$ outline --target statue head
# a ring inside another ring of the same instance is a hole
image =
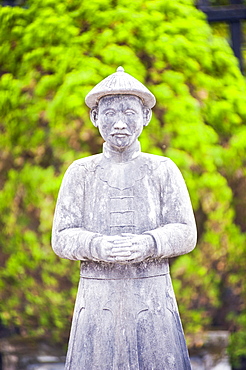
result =
[[[144,126],[148,125],[152,114],[151,108],[154,106],[156,101],[154,95],[141,83],[129,74],[125,73],[123,68],[119,67],[116,72],[104,79],[92,89],[86,97],[85,102],[91,109],[90,116],[93,123],[99,130],[104,140],[112,147],[119,150],[123,150],[133,144],[141,133]]]

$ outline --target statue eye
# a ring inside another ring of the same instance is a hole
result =
[[[111,116],[110,117],[115,115],[115,112],[111,110],[107,111],[106,111],[105,115],[107,116]]]
[[[125,113],[126,115],[130,116],[135,114],[136,113],[132,110],[126,110]]]

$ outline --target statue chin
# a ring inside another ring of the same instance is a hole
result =
[[[121,151],[126,149],[132,145],[132,143],[129,137],[130,136],[115,136],[109,141],[107,141],[110,146],[117,150]]]

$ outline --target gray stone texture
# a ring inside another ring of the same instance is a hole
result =
[[[43,339],[38,341],[34,341],[33,338],[13,337],[8,338],[0,338],[0,353],[2,370],[64,370],[65,364],[65,358],[63,350],[60,346],[56,346],[52,343],[48,343]],[[229,333],[225,331],[218,331],[214,332],[201,333],[198,337],[200,343],[204,344],[191,348],[191,366],[192,370],[231,370],[226,349],[228,345]]]
[[[98,89],[89,98],[92,122],[96,125],[105,141],[103,153],[75,161],[68,169],[64,177],[59,194],[54,219],[52,245],[56,254],[63,258],[81,261],[79,286],[75,307],[65,370],[124,370],[128,369],[133,370],[183,370],[191,368],[177,306],[169,273],[168,259],[190,252],[196,245],[196,229],[194,217],[185,183],[179,170],[171,160],[165,157],[142,153],[137,139],[151,118],[151,107],[154,103],[153,98],[147,94],[144,87],[144,97],[138,84],[132,96],[133,84],[131,76],[131,90],[127,92],[127,78],[121,69],[113,75],[118,77],[116,94],[109,81],[103,85],[105,92],[98,97]]]

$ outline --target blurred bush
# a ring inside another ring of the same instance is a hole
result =
[[[84,103],[84,97],[93,86],[121,65],[131,74],[148,86],[158,100],[154,109],[152,122],[144,131],[141,137],[142,150],[170,157],[180,168],[187,182],[196,216],[199,235],[198,245],[195,251],[172,261],[172,276],[186,333],[192,345],[192,335],[213,326],[232,331],[232,360],[246,353],[246,286],[245,277],[246,255],[246,124],[246,86],[230,47],[223,38],[213,35],[203,13],[196,9],[192,0],[88,0],[30,0],[22,7],[0,7],[0,151],[0,209],[1,215],[0,256],[1,320],[3,324],[17,326],[22,334],[53,335],[54,339],[62,341],[68,334],[79,273],[77,263],[56,258],[50,247],[50,233],[57,194],[64,171],[73,160],[101,151],[102,140],[95,127],[90,123],[88,109]],[[236,341],[238,352],[234,351]]]

